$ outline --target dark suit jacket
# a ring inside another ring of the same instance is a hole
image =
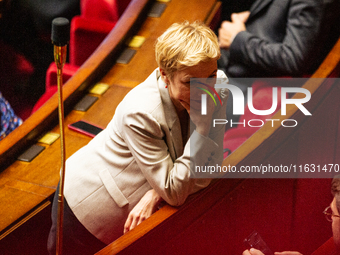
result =
[[[250,9],[251,13],[246,23],[246,27],[247,31],[240,32],[234,39],[227,54],[228,62],[226,69],[227,75],[234,77],[266,77],[283,76],[288,75],[293,76],[305,73],[309,63],[314,54],[313,50],[319,34],[323,11],[323,0],[259,0],[254,3]]]

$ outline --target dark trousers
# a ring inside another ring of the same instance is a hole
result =
[[[99,240],[88,231],[79,221],[73,213],[69,207],[66,200],[64,200],[63,232],[63,246],[62,255],[75,255],[79,254],[86,255],[91,255],[97,252],[107,245]],[[52,206],[52,226],[50,231],[47,245],[49,254],[52,255],[56,254],[56,239],[57,229],[58,207],[58,198],[59,184],[57,190],[55,194]]]

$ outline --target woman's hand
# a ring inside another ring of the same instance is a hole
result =
[[[143,221],[148,218],[156,211],[157,207],[162,200],[162,199],[155,190],[152,189],[147,192],[146,193],[137,204],[131,211],[129,214],[124,226],[124,233],[129,232],[127,231],[131,230]]]
[[[191,121],[195,124],[196,128],[196,132],[204,136],[208,136],[210,131],[210,129],[212,122],[212,117],[215,109],[215,105],[212,99],[207,94],[207,110],[206,115],[202,115],[201,113],[201,109],[197,110],[198,109],[192,109],[192,108],[188,111]]]
[[[241,254],[244,255],[265,255],[260,251],[256,249],[252,248],[250,250],[246,250]],[[283,252],[276,252],[273,254],[278,255],[302,255],[301,253],[293,251],[285,251]]]
[[[301,253],[294,251],[285,251],[283,252],[276,252],[273,254],[278,255],[303,255]]]

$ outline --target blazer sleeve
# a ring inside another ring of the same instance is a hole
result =
[[[203,136],[194,131],[185,146],[183,154],[174,161],[172,159],[168,150],[168,146],[165,141],[164,136],[164,132],[161,126],[155,118],[150,113],[138,110],[131,111],[123,116],[123,124],[122,135],[139,167],[152,188],[168,203],[175,206],[183,204],[189,195],[209,185],[210,181],[213,176],[209,175],[199,178],[193,178],[190,168],[191,161],[194,160],[196,164],[204,165],[208,162],[210,164],[221,164],[223,159],[223,143],[224,127],[220,126],[212,129],[208,137]],[[214,113],[214,118],[226,118],[225,113],[226,109],[225,105],[228,95],[228,90],[223,99],[223,106],[218,107]]]
[[[205,137],[194,131],[190,138],[191,160],[191,173],[193,178],[221,178],[226,173],[218,170],[222,163],[223,159],[223,141],[225,129],[225,124],[215,124],[212,121],[210,132],[208,137]],[[217,104],[212,119],[219,120],[226,120],[226,103],[230,92],[226,89],[222,89],[218,92],[221,98],[222,103],[221,105]],[[208,148],[214,148],[214,150],[208,150]]]
[[[173,144],[167,144],[166,133],[169,137],[169,133],[165,126],[160,124],[159,120],[159,114],[163,112],[163,107],[161,103],[151,111],[132,108],[126,109],[120,119],[119,123],[121,135],[139,167],[151,187],[168,203],[175,206],[183,204],[187,197],[191,194],[209,185],[212,176],[204,176],[203,178],[195,179],[190,171],[191,160],[194,160],[199,164],[211,163],[216,164],[221,164],[223,159],[223,139],[225,127],[221,125],[215,128],[211,128],[210,133],[208,137],[203,136],[194,131],[184,147],[183,154],[174,159],[170,156],[169,147]],[[213,118],[226,119],[226,102],[229,94],[227,89],[218,91],[222,99],[222,104],[215,107]],[[223,72],[218,71],[218,77],[227,82],[227,78]]]
[[[257,68],[259,71],[264,70],[269,71],[274,75],[288,75],[301,74],[306,68],[307,63],[306,61],[313,48],[319,32],[320,23],[322,18],[322,5],[320,0],[292,0],[288,12],[285,36],[282,42],[276,42],[270,41],[248,32],[244,31],[237,34],[230,47],[230,61],[241,62],[250,68]]]
[[[183,204],[189,194],[207,186],[211,180],[197,180],[190,178],[190,149],[188,143],[186,144],[183,155],[173,161],[168,150],[168,146],[165,141],[164,137],[164,133],[160,125],[157,121],[150,113],[146,112],[136,111],[124,115],[123,120],[123,133],[122,135],[139,167],[152,188],[168,203],[175,206]]]

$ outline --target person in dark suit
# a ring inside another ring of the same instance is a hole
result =
[[[312,60],[317,57],[314,51],[319,35],[323,17],[324,4],[323,0],[259,0],[254,2],[249,11],[238,13],[233,13],[231,17],[231,21],[223,21],[218,31],[220,46],[223,50],[220,66],[224,68],[227,74],[232,77],[264,77],[289,76],[297,76],[306,73]]]
[[[333,0],[255,0],[248,11],[236,13],[232,13],[230,21],[226,20],[223,21],[218,31],[219,42],[222,56],[218,62],[219,68],[225,72],[229,78],[229,83],[239,87],[246,97],[248,87],[252,86],[255,80],[248,78],[273,77],[300,77],[311,74],[319,65],[330,48],[325,46],[326,38],[335,31],[331,25],[334,19],[335,5],[338,7],[337,1]],[[237,122],[239,117],[232,114],[233,106],[233,97],[229,98],[227,107],[228,111],[227,113],[228,119]]]

